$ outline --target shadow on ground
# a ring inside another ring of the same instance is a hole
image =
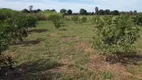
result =
[[[63,29],[59,29],[59,31],[67,31],[67,29],[61,28]]]
[[[34,32],[39,33],[48,32],[48,29],[32,29],[28,31],[30,33]]]
[[[55,61],[47,60],[39,60],[37,61],[24,63],[16,67],[14,71],[9,71],[7,75],[7,76],[4,77],[0,79],[1,80],[56,80],[60,75],[59,71],[56,71],[56,67],[57,68],[61,66],[63,66],[63,64],[61,64]]]
[[[112,64],[119,63],[123,64],[124,65],[132,64],[133,65],[138,65],[138,62],[141,61],[142,61],[142,55],[138,55],[138,54],[134,52],[132,53],[128,53],[120,52],[122,53],[117,53],[117,55],[113,56],[108,56],[106,59],[106,61]]]
[[[21,42],[14,43],[11,45],[21,45],[26,46],[39,44],[40,42],[45,40],[46,39],[39,38],[35,40],[28,40]]]

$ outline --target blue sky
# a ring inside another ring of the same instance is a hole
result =
[[[142,11],[142,5],[141,7],[142,0],[0,0],[0,8],[10,8],[12,9],[21,10],[25,8],[28,8],[29,5],[33,5],[35,9],[39,8],[44,10],[45,9],[53,9],[53,8],[57,10],[58,11],[63,8],[68,9],[72,9],[74,13],[75,12],[78,12],[80,9],[81,8],[87,9],[87,11],[94,11],[94,8],[97,6],[102,9],[118,10],[123,11],[128,11],[133,10]]]

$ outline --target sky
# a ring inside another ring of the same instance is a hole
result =
[[[142,12],[142,5],[141,7],[142,0],[0,0],[0,8],[9,8],[17,10],[21,10],[27,8],[27,10],[30,5],[33,5],[34,9],[38,9],[39,8],[43,10],[46,9],[56,9],[58,11],[63,8],[68,9],[72,9],[74,13],[75,12],[79,12],[80,8],[86,9],[88,12],[92,12],[95,11],[95,7],[99,7],[99,9],[106,9],[115,10],[124,11],[137,10],[138,12]]]

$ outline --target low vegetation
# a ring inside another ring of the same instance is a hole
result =
[[[96,20],[95,23],[94,44],[95,49],[99,49],[99,50],[104,52],[102,53],[109,53],[126,52],[133,52],[133,46],[132,46],[136,41],[139,37],[140,36],[139,32],[140,30],[140,26],[135,25],[132,18],[129,16],[125,16],[121,15],[123,16],[112,17],[114,16],[108,16],[99,18],[99,16]]]
[[[63,14],[52,13],[50,14],[49,14],[47,18],[49,19],[47,20],[51,20],[56,28],[58,29],[62,26],[63,22],[63,18],[64,18]]]
[[[3,69],[8,67],[6,66],[10,67],[8,66],[12,66],[13,63],[12,62],[11,58],[6,58],[8,57],[3,56],[2,52],[8,49],[8,46],[14,42],[12,41],[16,42],[18,40],[22,42],[23,42],[23,37],[27,37],[28,33],[27,34],[28,28],[35,27],[36,25],[37,20],[36,19],[35,17],[31,15],[23,14],[19,12],[8,9],[1,9],[0,12],[1,21],[0,22],[0,59],[2,64],[0,64],[0,71],[2,72],[7,72],[5,71],[9,69],[4,70],[6,69]],[[2,73],[4,74],[6,73]]]
[[[17,11],[9,9],[0,9],[0,79],[5,80],[12,80],[10,79],[17,80],[142,80],[142,66],[142,44],[141,40],[142,36],[141,29],[141,25],[142,19],[141,15],[120,15],[118,11],[100,10],[96,9],[97,12],[95,16],[85,16],[89,14],[85,9],[81,9],[80,12],[82,15],[68,15],[73,13],[72,11],[63,9],[58,13],[54,10],[47,10],[43,11],[39,10],[32,10],[32,6],[30,6],[30,10]],[[100,16],[100,14],[104,13],[109,15]],[[122,54],[124,56],[118,56]],[[134,55],[131,54],[134,53]]]

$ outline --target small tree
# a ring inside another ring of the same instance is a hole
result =
[[[52,13],[48,16],[48,19],[52,21],[55,27],[58,29],[62,26],[63,22],[62,23],[63,15],[62,14]]]
[[[137,25],[142,26],[142,15],[138,15],[131,17],[134,19],[134,23]]]
[[[80,19],[79,18],[78,16],[72,16],[71,19],[72,20],[75,22],[76,22]]]
[[[6,32],[10,30],[8,29],[9,27],[10,26],[4,23],[2,24],[0,24],[0,56],[1,54],[1,53],[7,49],[10,41],[10,38],[9,33]],[[6,27],[6,25],[7,25],[7,26]]]
[[[5,76],[8,70],[12,69],[14,64],[14,62],[10,56],[6,56],[2,54],[2,52],[8,49],[9,44],[11,40],[11,34],[9,34],[10,30],[10,26],[12,26],[4,22],[2,22],[0,20],[0,74],[1,76]]]
[[[5,75],[6,72],[13,67],[13,62],[11,58],[12,57],[9,57],[5,56],[1,53],[8,49],[8,47],[11,43],[13,39],[14,40],[18,39],[22,41],[22,37],[26,37],[27,35],[27,29],[33,27],[35,27],[36,23],[36,18],[34,16],[21,13],[22,12],[15,11],[8,9],[1,9],[0,12],[0,75]]]
[[[104,53],[110,53],[125,52],[129,52],[133,51],[134,46],[132,46],[133,44],[137,39],[140,35],[139,36],[140,27],[135,25],[131,17],[129,16],[120,16],[116,17],[110,16],[105,16],[107,17],[97,18],[96,21],[95,29],[94,44],[94,48],[98,50],[103,52]]]
[[[81,20],[81,22],[86,22],[87,20],[87,18],[86,17],[82,17]]]

